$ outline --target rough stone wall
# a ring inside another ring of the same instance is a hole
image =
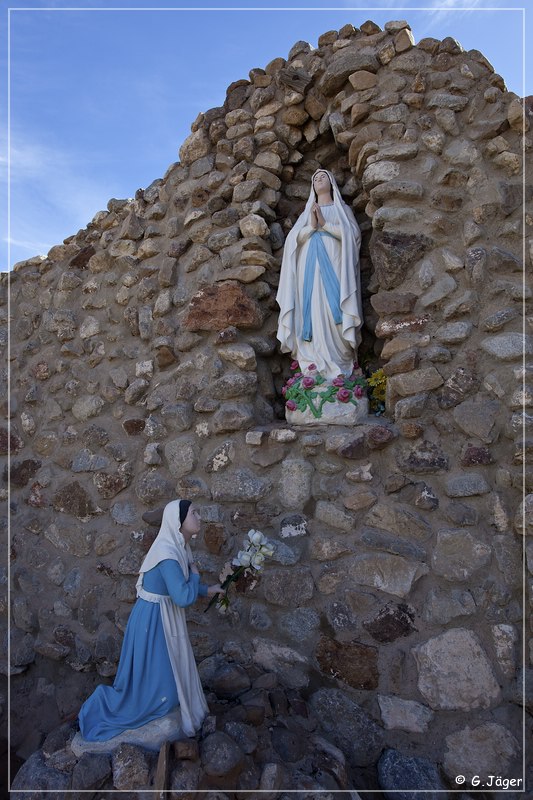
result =
[[[531,237],[522,255],[522,154],[530,151],[529,113],[478,51],[464,52],[454,39],[414,41],[407,23],[389,23],[383,31],[371,22],[323,34],[316,50],[299,41],[288,54],[229,86],[224,104],[199,115],[175,165],[133,200],[111,200],[86,228],[42,256],[19,264],[11,275],[11,405],[0,434],[3,454],[11,447],[12,704],[14,744],[27,754],[61,715],[73,711],[97,682],[114,674],[139,565],[157,530],[158,511],[170,497],[185,496],[198,501],[205,522],[197,557],[208,581],[214,581],[250,526],[261,528],[276,544],[275,555],[254,592],[236,597],[227,616],[190,611],[189,631],[207,683],[213,658],[254,662],[277,673],[288,687],[339,686],[346,703],[356,702],[378,723],[382,744],[438,761],[450,779],[489,752],[488,769],[518,769],[521,757],[520,665],[523,646],[530,664],[533,639],[522,642],[522,543],[528,542],[527,591],[531,585],[533,503],[522,504],[522,477],[531,491],[530,297],[523,270],[531,267]],[[353,429],[290,429],[284,424],[280,392],[289,361],[276,350],[276,288],[285,234],[302,208],[315,167],[332,169],[364,232],[362,265],[366,343],[388,374],[387,415]],[[2,606],[4,630],[8,613],[4,576]],[[5,275],[2,320],[7,321]]]

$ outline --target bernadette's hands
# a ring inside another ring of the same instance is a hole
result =
[[[198,568],[195,563],[191,563],[189,566],[191,572],[197,575],[199,575],[200,574]]]
[[[208,597],[213,597],[214,595],[223,591],[220,585],[221,584],[216,584],[208,586],[207,593]]]

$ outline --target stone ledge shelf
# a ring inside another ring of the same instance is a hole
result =
[[[356,407],[351,403],[342,404],[338,403],[326,403],[322,410],[322,417],[316,418],[308,408],[303,413],[298,410],[292,411],[286,409],[286,418],[289,425],[300,426],[340,425],[344,426],[351,427],[369,422],[368,415],[368,398],[360,398]]]

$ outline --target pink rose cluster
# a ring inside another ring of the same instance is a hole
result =
[[[356,382],[362,377],[362,372],[355,362],[353,366],[353,372],[349,377],[339,373],[328,385],[323,376],[318,372],[317,365],[312,362],[303,373],[297,360],[293,360],[290,366],[292,377],[288,379],[282,390],[283,396],[286,400],[286,409],[292,411],[308,407],[317,419],[322,415],[322,408],[326,402],[356,403],[356,398],[364,397],[364,388]]]

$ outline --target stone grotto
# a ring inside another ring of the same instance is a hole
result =
[[[63,790],[93,790],[82,797],[107,797],[106,790],[159,788],[162,770],[169,798],[195,797],[198,789],[212,789],[212,797],[282,797],[286,788],[323,798],[333,791],[381,790],[384,797],[412,798],[389,791],[422,789],[445,798],[460,773],[467,793],[475,773],[523,780],[524,746],[531,748],[533,539],[533,324],[530,281],[532,255],[531,99],[515,96],[479,50],[465,51],[454,38],[415,40],[407,21],[390,21],[383,29],[370,21],[322,34],[316,47],[299,40],[288,53],[230,85],[219,106],[199,114],[167,173],[130,199],[113,199],[84,228],[43,255],[19,263],[1,279],[2,413],[3,500],[9,500],[10,526],[2,522],[2,545],[10,560],[10,605],[7,564],[0,573],[3,648],[0,708],[7,726],[7,675],[11,685],[11,746],[16,758],[13,789],[35,789],[32,797],[72,797]],[[157,532],[163,505],[178,496],[197,502],[204,524],[195,548],[205,582],[214,583],[250,527],[263,531],[275,548],[256,587],[234,595],[226,615],[199,603],[187,612],[189,632],[211,712],[197,738],[165,745],[160,753],[126,742],[111,754],[74,755],[70,746],[78,707],[98,683],[113,681],[140,563]],[[369,414],[354,427],[288,425],[281,393],[291,362],[276,346],[276,291],[285,236],[301,211],[316,167],[330,169],[360,225],[364,327],[359,359],[369,374],[381,368],[386,379],[385,413]]]

